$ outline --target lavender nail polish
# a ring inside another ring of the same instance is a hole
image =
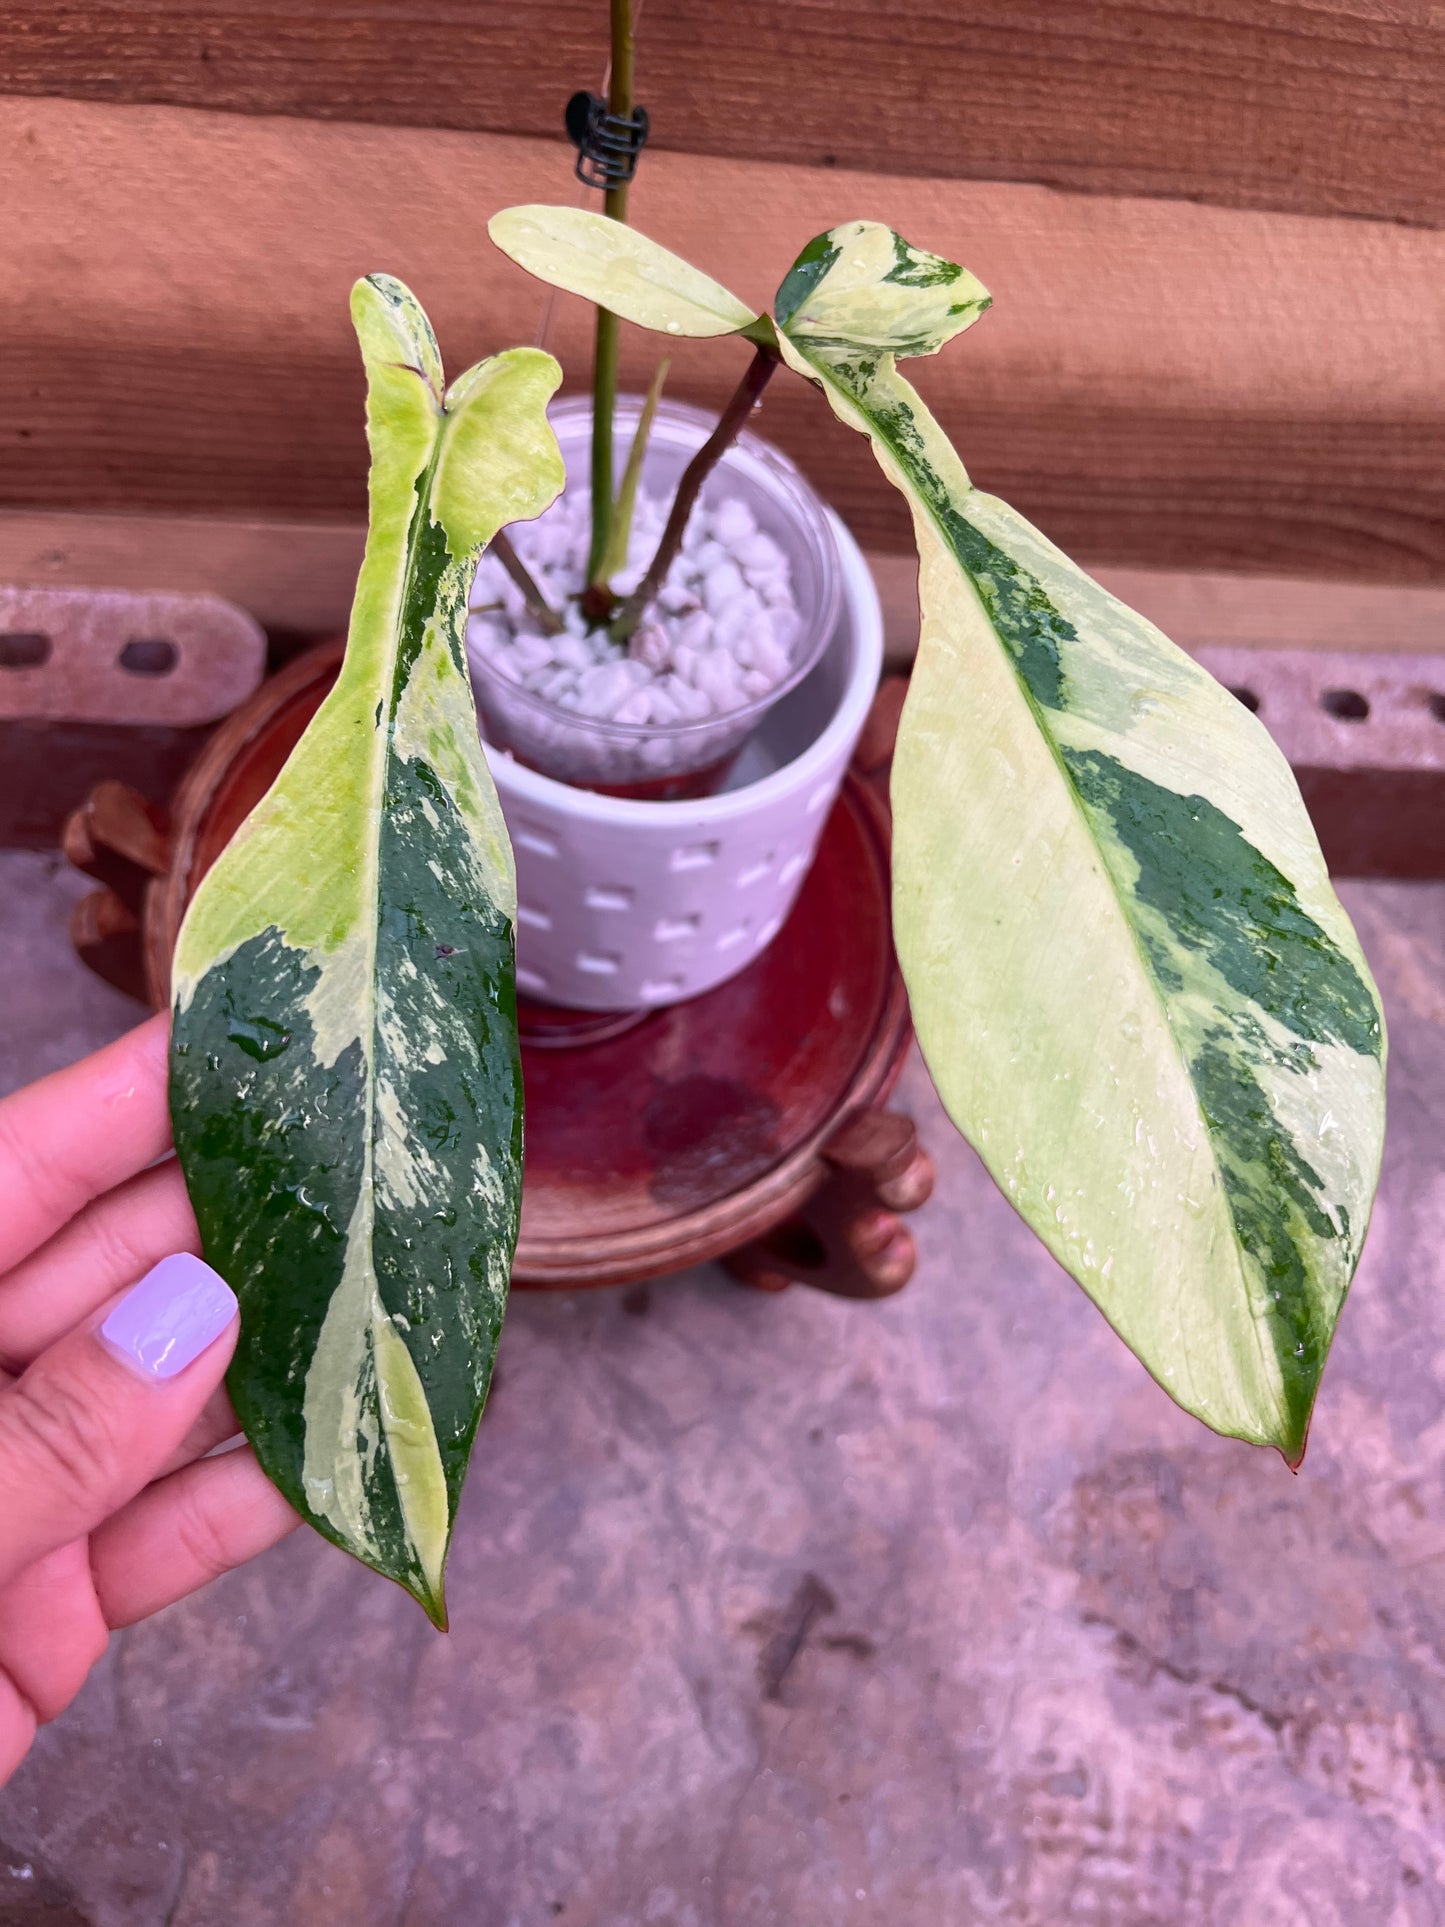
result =
[[[225,1331],[238,1310],[236,1296],[219,1274],[197,1257],[182,1253],[162,1259],[120,1300],[98,1330],[103,1343],[124,1364],[146,1378],[169,1380],[190,1364]]]

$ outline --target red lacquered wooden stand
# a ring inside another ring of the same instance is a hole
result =
[[[907,1001],[891,943],[886,783],[904,684],[885,682],[791,918],[767,950],[736,978],[687,1003],[645,1013],[571,1013],[523,1003],[520,1013],[527,1114],[524,1202],[513,1284],[559,1290],[638,1281],[721,1257],[741,1282],[771,1292],[800,1281],[843,1296],[876,1299],[901,1289],[914,1270],[914,1242],[899,1218],[929,1196],[933,1171],[910,1120],[885,1108],[911,1038]],[[82,957],[113,983],[164,1005],[176,932],[191,892],[278,771],[335,678],[341,646],[328,644],[288,666],[218,728],[165,813],[118,783],[102,783],[67,823],[63,848],[72,862],[104,885],[77,905],[71,934]]]

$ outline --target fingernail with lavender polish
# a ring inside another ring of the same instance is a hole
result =
[[[167,1380],[180,1373],[226,1330],[238,1311],[236,1296],[218,1273],[196,1256],[181,1253],[163,1259],[124,1295],[99,1328],[99,1336],[114,1356],[136,1373],[151,1380]]]

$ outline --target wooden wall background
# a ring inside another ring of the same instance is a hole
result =
[[[642,85],[661,149],[956,179],[1029,180],[1078,190],[1201,198],[1218,204],[1438,223],[1445,201],[1439,158],[1445,18],[1435,0],[994,0],[789,0],[643,0],[639,11]],[[606,0],[426,0],[88,0],[84,5],[10,3],[0,21],[0,65],[6,92],[555,138],[566,92],[599,79],[606,57]]]
[[[1052,5],[838,0],[643,0],[637,83],[657,127],[634,195],[637,222],[761,303],[807,237],[838,220],[868,214],[973,267],[996,296],[986,321],[918,376],[973,472],[1085,561],[1445,586],[1445,14],[1435,0],[1065,0]],[[437,0],[108,0],[104,5],[10,4],[0,27],[0,554],[62,557],[84,575],[92,555],[177,556],[177,527],[235,557],[229,530],[266,525],[330,540],[364,512],[361,381],[345,305],[355,275],[381,267],[408,279],[431,311],[450,364],[538,333],[543,293],[488,246],[485,217],[511,200],[579,197],[558,124],[569,91],[601,82],[605,0]],[[800,385],[778,382],[759,426],[794,453],[873,550],[907,547],[904,517],[864,451]],[[674,361],[677,394],[716,403],[731,383],[737,349],[689,346]],[[573,382],[586,379],[587,316],[561,300],[546,335]],[[290,546],[298,627],[313,626],[301,540]],[[644,381],[654,344],[629,331],[627,376]]]

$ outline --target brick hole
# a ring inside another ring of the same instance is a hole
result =
[[[172,673],[177,665],[180,653],[175,643],[169,640],[140,638],[127,641],[120,651],[118,658],[121,667],[129,674],[147,677],[163,677]]]
[[[1437,691],[1430,691],[1427,696],[1427,707],[1436,721],[1445,724],[1445,693]]]
[[[1321,707],[1330,715],[1338,720],[1357,722],[1365,721],[1370,716],[1370,705],[1366,697],[1357,690],[1347,688],[1327,689],[1320,698]]]
[[[0,668],[24,668],[37,667],[48,661],[52,653],[52,644],[49,635],[35,632],[2,632],[0,636]]]
[[[675,918],[660,917],[653,928],[653,941],[662,942],[678,941],[696,935],[701,927],[702,919],[700,913],[691,913]]]
[[[613,953],[596,953],[584,951],[578,954],[575,961],[578,970],[588,974],[601,975],[614,975],[620,970],[622,960],[620,955]]]
[[[518,905],[517,920],[520,925],[546,932],[552,929],[552,916],[547,912],[523,905]]]
[[[1252,714],[1257,714],[1261,706],[1261,700],[1258,694],[1250,688],[1242,686],[1230,686],[1229,693],[1244,707]]]

